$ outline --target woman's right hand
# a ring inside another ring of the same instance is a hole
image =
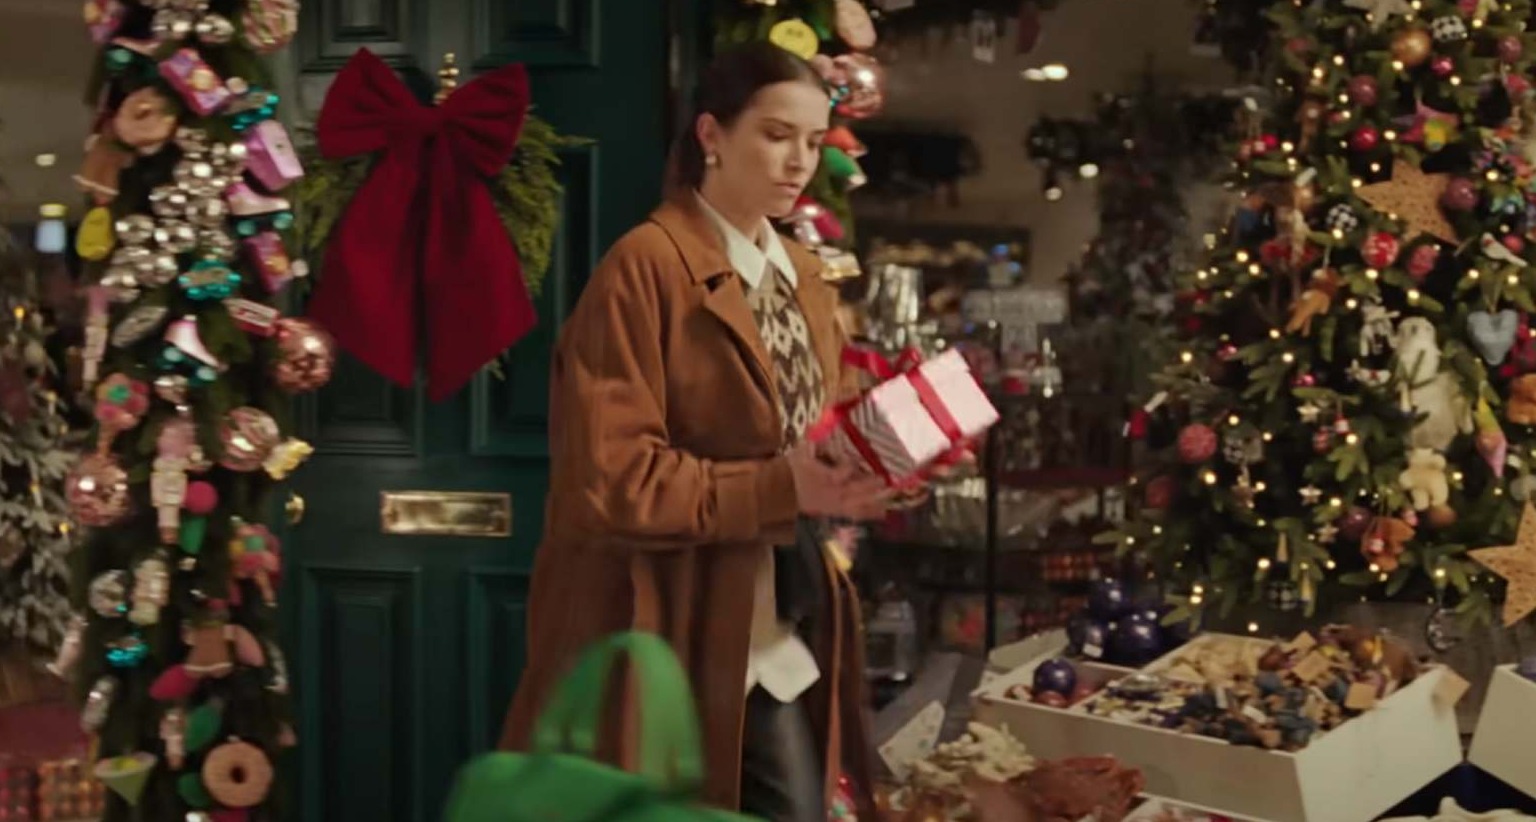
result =
[[[806,441],[798,444],[786,454],[794,479],[799,511],[808,516],[838,517],[856,521],[867,521],[881,519],[889,509],[893,494],[883,478],[867,471],[860,466],[821,453],[816,444]]]

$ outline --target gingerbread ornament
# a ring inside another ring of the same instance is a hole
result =
[[[202,770],[203,783],[210,796],[221,805],[232,808],[250,808],[264,801],[270,789],[273,773],[270,761],[260,749],[248,743],[232,740],[213,749],[205,759]]]
[[[184,638],[191,649],[185,664],[186,670],[195,677],[207,677],[220,678],[228,675],[233,667],[229,644],[229,637],[224,623],[215,622],[188,628]]]
[[[1375,564],[1380,571],[1387,572],[1395,571],[1399,566],[1401,557],[1406,547],[1405,543],[1414,538],[1416,532],[1413,527],[1403,520],[1395,517],[1378,517],[1372,523],[1362,540],[1361,551],[1364,557]]]
[[[1355,191],[1359,197],[1378,211],[1393,215],[1407,222],[1410,232],[1427,235],[1451,243],[1459,241],[1454,227],[1440,210],[1440,202],[1450,182],[1450,174],[1426,174],[1411,163],[1399,161],[1390,180],[1361,187]]]
[[[77,174],[73,178],[77,185],[90,196],[97,205],[111,204],[118,194],[119,179],[123,170],[133,163],[134,155],[119,146],[111,123],[104,125],[99,133],[88,137],[85,148],[85,157]]]

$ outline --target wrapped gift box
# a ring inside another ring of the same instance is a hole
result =
[[[953,450],[959,443],[975,439],[1000,418],[959,351],[950,349],[877,385],[855,401],[838,410],[837,426],[827,435],[834,449],[868,465],[873,470],[897,483],[915,476],[920,470]]]

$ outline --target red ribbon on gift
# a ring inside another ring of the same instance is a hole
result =
[[[407,387],[414,383],[417,325],[424,321],[428,347],[426,365],[429,397],[437,402],[464,386],[478,370],[534,328],[537,318],[516,250],[497,213],[487,187],[513,155],[530,103],[527,73],[521,65],[510,65],[482,75],[456,90],[438,106],[423,106],[385,63],[366,49],[359,49],[336,76],[317,120],[319,151],[330,160],[377,152],[377,162],[333,233],[309,313],[328,329],[341,347],[394,382]]]
[[[929,466],[954,464],[964,457],[972,443],[964,433],[935,388],[919,368],[924,359],[916,348],[906,348],[893,360],[871,349],[847,346],[842,353],[842,363],[870,374],[883,382],[902,377],[912,386],[924,408],[951,444],[950,450],[930,462]],[[865,462],[890,483],[899,487],[919,484],[924,478],[923,472],[904,478],[894,476],[875,451],[865,435],[852,421],[850,411],[865,399],[860,397],[837,404],[828,409],[808,434],[812,441],[822,441],[840,428]]]

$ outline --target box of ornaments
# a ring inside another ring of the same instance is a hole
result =
[[[1536,797],[1536,768],[1531,759],[1531,739],[1536,736],[1536,655],[1516,665],[1502,665],[1494,669],[1468,754],[1467,761],[1526,795]]]
[[[1104,669],[1057,657],[1040,658],[986,684],[974,694],[976,721],[1012,730],[1040,757],[1060,758],[1110,753],[1144,773],[1149,793],[1240,817],[1301,822],[1355,822],[1376,817],[1462,761],[1454,707],[1468,685],[1444,666],[1420,664],[1399,639],[1346,626],[1330,626],[1315,635],[1304,633],[1286,642],[1208,633],[1136,671],[1106,680]]]
[[[1009,730],[972,723],[960,738],[936,746],[923,757],[901,764],[894,782],[880,786],[876,793],[881,819],[893,822],[1063,822],[1123,822],[1138,803],[1143,784],[1140,773],[1109,756],[1075,757],[1059,760],[1037,759]]]

